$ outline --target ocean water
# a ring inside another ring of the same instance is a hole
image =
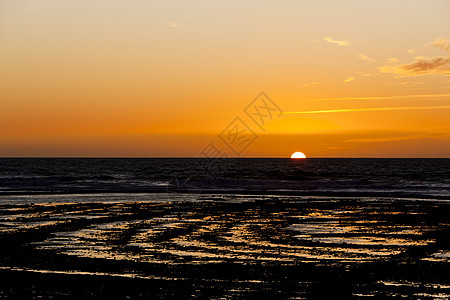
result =
[[[450,197],[450,159],[370,159],[310,158],[303,160],[261,158],[211,159],[177,158],[129,158],[125,159],[107,158],[4,158],[0,160],[0,195],[104,193],[159,193],[163,192],[222,193],[311,195],[378,196],[445,198]]]

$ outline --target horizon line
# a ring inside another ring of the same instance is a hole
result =
[[[224,157],[211,158],[207,157],[189,156],[0,156],[0,159],[291,159],[291,156],[256,156],[240,157],[236,156]],[[343,159],[450,159],[450,157],[392,157],[366,156],[357,156],[353,157],[345,156],[308,156],[303,159]]]

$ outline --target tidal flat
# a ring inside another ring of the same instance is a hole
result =
[[[289,299],[310,299],[342,296],[350,298],[381,297],[403,297],[427,299],[450,298],[450,276],[448,272],[450,264],[450,202],[441,200],[428,200],[385,198],[354,198],[228,195],[201,195],[177,198],[170,202],[170,193],[163,201],[128,201],[126,197],[112,201],[0,204],[0,298],[57,298],[70,299],[104,297],[125,299],[172,298],[197,298],[226,299],[267,297]]]

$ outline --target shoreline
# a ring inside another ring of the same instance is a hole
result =
[[[97,190],[69,191],[36,191],[0,192],[0,202],[7,197],[44,196],[72,196],[81,195],[104,196],[110,195],[114,196],[121,195],[125,196],[136,195],[155,195],[159,194],[180,196],[178,195],[234,195],[257,196],[282,196],[305,197],[328,197],[351,198],[385,198],[422,200],[450,201],[450,195],[441,195],[419,194],[399,192],[375,192],[357,191],[353,192],[319,191],[289,191],[269,190],[265,191],[257,190],[219,190],[197,189],[179,189],[173,190],[159,189],[157,190],[135,190],[119,191]]]

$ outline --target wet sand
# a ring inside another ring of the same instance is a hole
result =
[[[430,299],[450,297],[450,202],[445,201],[396,199],[271,196],[200,195],[193,201],[169,201],[131,202],[127,201],[74,203],[0,204],[0,298],[15,297],[36,299],[49,297],[74,299],[99,297],[141,299],[156,298],[204,298],[221,299],[270,297],[292,299],[338,297],[392,296]]]

